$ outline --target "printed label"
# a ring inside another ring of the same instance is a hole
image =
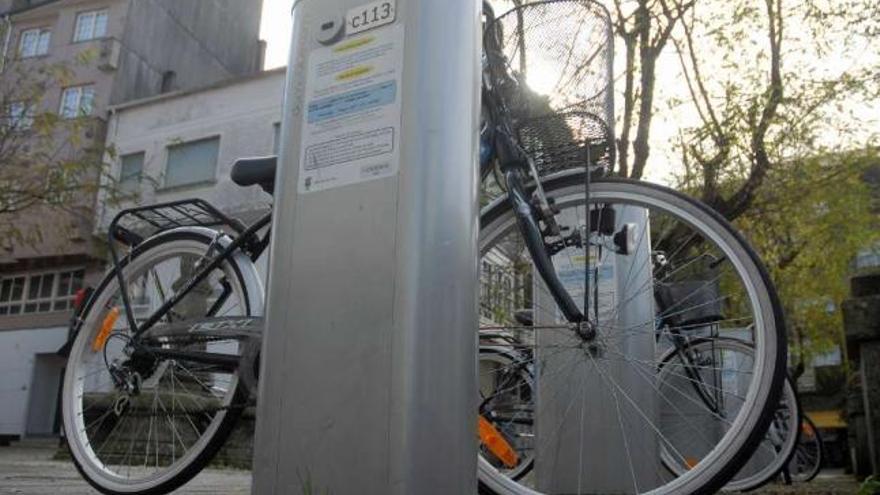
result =
[[[348,38],[332,46],[319,48],[310,53],[306,89],[298,191],[302,193],[318,191],[396,174],[399,168],[400,102],[404,31],[402,25],[394,25],[359,36]]]
[[[395,0],[381,0],[348,10],[346,17],[346,33],[349,35],[355,34],[384,25],[394,22],[396,15]]]

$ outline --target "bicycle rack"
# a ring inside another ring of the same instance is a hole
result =
[[[131,305],[131,299],[122,269],[122,262],[125,258],[121,258],[117,250],[117,242],[127,246],[129,255],[146,239],[172,229],[184,227],[193,227],[226,228],[239,235],[247,229],[241,222],[224,214],[205,200],[195,198],[162,203],[146,206],[124,209],[117,213],[108,227],[108,244],[129,326],[134,333],[137,327]]]

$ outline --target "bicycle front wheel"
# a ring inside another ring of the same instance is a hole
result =
[[[541,278],[518,227],[516,215],[505,198],[492,204],[482,213],[480,240],[481,272],[480,304],[481,330],[506,333],[521,346],[534,374],[532,469],[517,479],[481,458],[478,470],[481,492],[504,495],[555,493],[619,493],[694,494],[719,490],[739,471],[763,438],[774,413],[785,373],[785,341],[780,308],[772,286],[756,255],[730,225],[711,209],[670,189],[639,182],[605,179],[593,182],[587,195],[584,173],[567,173],[543,179],[542,186],[557,215],[558,234],[545,230],[545,246],[561,284],[587,317],[588,326],[567,322]],[[685,444],[664,434],[663,421],[687,414],[681,407],[695,392],[661,386],[660,365],[670,345],[684,347],[692,340],[717,341],[736,338],[752,350],[752,360],[707,380],[696,360],[682,378],[698,395],[698,405],[713,422],[683,422],[693,438],[703,441],[699,456],[688,455]],[[661,453],[665,451],[687,469],[674,473],[662,465]]]
[[[82,316],[83,322],[70,350],[62,394],[64,430],[74,463],[86,480],[97,489],[106,494],[165,494],[194,477],[222,445],[247,401],[240,387],[238,369],[188,360],[190,353],[215,354],[237,359],[244,349],[244,342],[234,334],[195,330],[190,322],[223,317],[246,317],[261,309],[262,297],[250,271],[243,273],[244,258],[234,254],[193,289],[156,324],[136,339],[130,331],[115,270],[110,272],[96,290]],[[135,321],[140,324],[187,283],[201,262],[214,255],[214,236],[208,232],[172,231],[144,241],[120,264]],[[139,346],[147,344],[170,354],[138,351]]]

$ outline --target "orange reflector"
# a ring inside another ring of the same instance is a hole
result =
[[[693,458],[685,458],[685,464],[687,468],[689,470],[693,468],[699,463],[699,459]]]
[[[497,429],[487,420],[482,415],[478,415],[479,421],[478,427],[479,435],[482,444],[508,468],[514,468],[519,462],[518,455],[509,443]]]
[[[101,327],[93,342],[92,347],[93,351],[97,352],[103,348],[119,316],[120,312],[119,307],[113,307],[107,315],[102,323]]]
[[[803,422],[801,426],[802,434],[811,439],[814,435],[814,431],[812,427],[809,423],[805,422]]]

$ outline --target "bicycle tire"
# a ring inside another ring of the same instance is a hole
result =
[[[683,222],[701,229],[701,233],[724,243],[725,253],[732,255],[744,283],[749,284],[749,294],[758,308],[755,313],[760,320],[760,362],[763,366],[753,394],[754,408],[737,417],[737,428],[735,434],[724,437],[724,448],[717,448],[686,475],[664,484],[645,493],[670,493],[685,494],[712,493],[721,489],[747,461],[762,439],[773,416],[774,408],[768,405],[777,403],[782,389],[786,366],[786,346],[781,305],[766,270],[753,250],[733,227],[715,211],[693,199],[665,187],[623,179],[604,178],[593,180],[590,186],[591,205],[600,201],[619,200],[657,208],[675,215]],[[481,215],[480,254],[484,257],[494,242],[503,242],[497,239],[513,228],[515,218],[507,198],[499,198],[484,209]],[[585,178],[583,171],[569,171],[542,178],[542,185],[547,197],[559,205],[564,194],[583,197]],[[506,495],[538,494],[542,492],[518,484],[482,468],[478,471],[480,493]]]
[[[104,464],[88,439],[83,442],[82,434],[88,435],[88,425],[80,425],[78,417],[85,417],[86,410],[78,401],[85,393],[75,396],[78,381],[84,381],[88,376],[79,371],[77,361],[88,352],[89,341],[95,339],[97,318],[102,314],[102,305],[112,301],[119,287],[115,267],[106,274],[88,301],[81,315],[82,323],[72,345],[64,378],[62,394],[62,406],[65,437],[74,465],[86,481],[98,491],[111,495],[157,495],[171,492],[196,476],[221,448],[234,427],[242,411],[238,404],[243,404],[247,399],[236,378],[230,380],[225,396],[229,398],[224,410],[220,410],[192,445],[196,450],[172,462],[169,469],[141,480],[122,480],[121,470],[115,477],[109,473],[109,462]],[[212,245],[219,233],[205,228],[183,228],[167,231],[145,240],[120,262],[119,267],[126,276],[126,283],[132,283],[128,273],[134,274],[141,270],[148,270],[165,260],[178,256],[189,256]],[[236,252],[220,268],[225,275],[230,275],[243,303],[245,315],[262,313],[262,288],[252,262],[242,253]],[[157,470],[159,466],[159,428],[157,424],[155,439],[157,443],[155,453]],[[137,431],[129,441],[133,446],[143,426],[138,424]],[[230,239],[221,236],[221,244],[226,245]],[[85,426],[79,434],[71,434],[81,426]],[[153,433],[152,417],[148,432]],[[148,436],[146,454],[150,455]],[[130,446],[127,455],[131,455],[134,448]],[[178,382],[182,388],[184,384],[178,377]],[[105,347],[109,345],[108,339],[103,342]],[[161,375],[156,383],[163,381]]]

